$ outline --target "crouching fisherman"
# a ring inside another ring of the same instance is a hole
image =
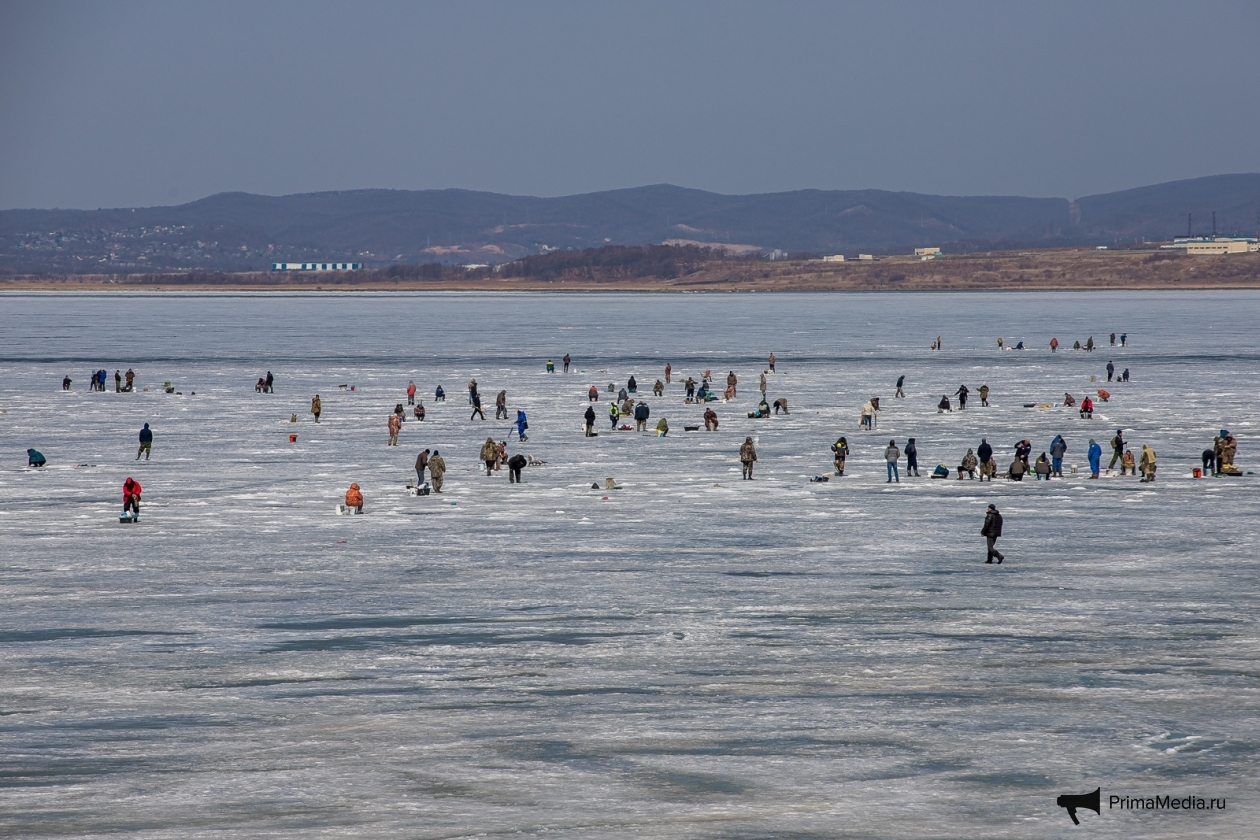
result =
[[[347,491],[345,495],[345,506],[349,512],[357,514],[363,513],[363,508],[364,500],[358,483],[352,483]]]
[[[123,509],[119,522],[137,522],[142,490],[141,484],[128,476],[123,485]]]

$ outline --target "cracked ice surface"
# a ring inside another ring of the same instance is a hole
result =
[[[0,295],[0,485],[6,502],[0,522],[0,831],[9,836],[258,837],[1035,837],[1075,835],[1056,795],[1103,788],[1103,816],[1080,815],[1092,837],[1242,837],[1253,830],[1258,799],[1256,478],[1190,479],[1216,429],[1235,432],[1244,469],[1255,464],[1258,379],[1256,293],[1095,293],[1091,294],[577,295]],[[986,435],[1005,467],[1015,440],[1030,437],[1037,455],[1061,432],[1081,473],[1048,484],[928,480]],[[469,422],[465,383],[476,376],[490,417],[498,389],[530,414],[530,441],[508,447],[543,459],[519,488],[475,470],[484,435],[506,438],[507,422]],[[598,439],[581,435],[587,388],[633,375],[669,437],[607,431],[607,393],[596,406]],[[1160,453],[1158,482],[1086,478],[1084,451],[1091,435],[1105,448],[1116,427]],[[684,433],[702,411],[682,404],[680,380],[708,369],[740,376],[738,399],[716,405],[721,431]],[[1107,810],[1108,794],[1227,796],[1225,812],[1146,814]],[[436,446],[450,467],[443,496],[406,496],[417,451]],[[882,448],[915,436],[924,477],[885,485]],[[386,447],[385,419],[414,378],[429,418],[405,423],[399,448]],[[1006,515],[1005,565],[984,566],[979,526],[990,501]],[[768,350],[779,355],[768,396],[788,398],[791,416],[748,420]],[[1024,408],[1101,386],[1115,395],[1089,422],[1067,409]],[[131,367],[145,393],[87,393],[88,370]],[[119,526],[120,484],[130,474],[145,485],[142,523]],[[821,484],[837,434],[852,445],[848,475]],[[333,509],[352,480],[363,486],[368,516],[337,517]],[[758,439],[757,480],[741,482],[736,450],[746,434]],[[967,411],[937,415],[936,401],[965,382],[974,393]],[[861,402],[877,394],[885,406],[875,433],[856,429]],[[136,432],[144,421],[155,429],[153,461],[134,463]],[[1125,386],[1089,382],[1111,358],[1134,377]],[[1101,342],[1094,354],[1045,348],[1050,337]],[[675,379],[661,399],[649,393],[667,360]],[[23,470],[27,446],[45,452],[47,469]],[[268,368],[278,377],[274,396],[252,391]],[[578,372],[545,374],[568,351]],[[1110,331],[1129,333],[1129,348],[1106,347]],[[308,410],[317,391],[325,414],[317,427]],[[974,391],[983,381],[994,391],[987,410]],[[997,335],[1031,349],[998,352]],[[909,398],[891,399],[901,373]]]

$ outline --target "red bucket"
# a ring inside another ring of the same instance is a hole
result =
[[[1193,478],[1198,479],[1202,477],[1202,468],[1193,468]]]
[[[296,434],[290,434],[289,437],[289,442],[294,444],[297,440],[298,435]]]

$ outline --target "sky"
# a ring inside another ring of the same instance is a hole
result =
[[[223,191],[281,194],[365,188],[456,188],[548,196],[666,183],[732,194],[804,189],[882,189],[956,195],[1081,196],[1203,175],[1260,171],[1260,110],[1253,101],[1260,77],[1260,3],[1253,2],[824,2],[446,2],[85,2],[0,0],[0,209],[125,207],[182,203]]]

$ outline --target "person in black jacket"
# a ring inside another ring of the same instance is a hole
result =
[[[594,427],[596,416],[593,408],[588,405],[588,406],[584,415],[585,423],[585,433],[587,437],[594,436]]]
[[[523,455],[517,453],[508,460],[507,465],[509,468],[509,482],[518,484],[522,483],[521,474],[521,470],[527,463],[527,458]]]
[[[956,393],[959,403],[960,410],[964,410],[969,392],[969,390],[965,384],[962,384]]]
[[[1001,565],[1005,556],[995,548],[995,543],[1002,533],[1003,518],[995,505],[989,504],[981,533],[987,539],[987,556],[986,563],[993,563],[993,558],[997,557],[997,563]]]
[[[139,460],[141,454],[144,454],[145,460],[149,460],[153,438],[153,434],[148,423],[145,423],[140,431],[138,436],[139,442],[139,448],[135,460]]]
[[[906,468],[907,476],[913,475],[920,476],[917,463],[917,447],[915,443],[915,438],[909,438],[904,453],[907,460]]]

